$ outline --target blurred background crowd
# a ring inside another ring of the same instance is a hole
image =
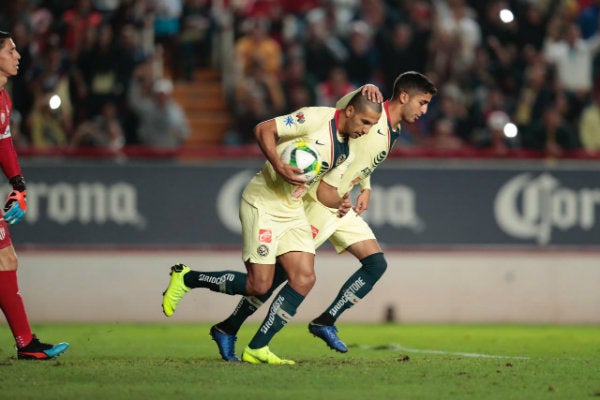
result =
[[[101,147],[117,150],[129,145],[174,148],[185,146],[189,137],[196,134],[173,92],[176,85],[190,85],[203,78],[195,72],[209,69],[217,72],[232,122],[218,140],[227,147],[253,143],[252,128],[257,122],[310,105],[331,106],[345,93],[368,82],[378,85],[386,98],[390,96],[395,76],[410,69],[426,73],[439,89],[425,117],[404,129],[398,147],[448,150],[484,148],[489,156],[503,156],[515,150],[531,150],[550,157],[600,155],[600,0],[308,0],[10,0],[0,4],[0,30],[11,31],[21,57],[19,75],[8,82],[14,105],[12,131],[20,148]]]

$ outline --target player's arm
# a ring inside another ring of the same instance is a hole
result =
[[[377,86],[372,84],[366,84],[362,86],[347,94],[337,101],[336,106],[337,109],[343,109],[349,104],[351,100],[356,94],[360,92],[367,97],[367,99],[373,102],[378,103],[383,103],[383,96],[381,92]]]
[[[344,194],[340,198],[337,188],[321,180],[317,189],[317,198],[320,203],[330,208],[334,208],[338,210],[338,216],[342,217],[347,213],[352,206],[349,196],[349,192]]]
[[[354,207],[354,211],[359,215],[368,209],[369,204],[370,200],[371,189],[370,180],[370,175],[364,179],[360,181],[359,185],[360,187],[360,193],[356,200],[356,204]]]
[[[277,131],[277,126],[274,119],[270,119],[260,123],[254,128],[254,134],[260,149],[271,164],[276,172],[285,180],[290,183],[296,185],[303,185],[308,180],[298,175],[303,171],[298,168],[292,166],[281,161],[276,149],[277,144],[279,137]]]
[[[27,208],[26,197],[26,186],[25,181],[22,175],[16,152],[13,144],[11,136],[0,138],[0,164],[4,173],[12,187],[12,190],[7,197],[4,207],[4,218],[7,223],[12,224],[18,223],[24,216]]]

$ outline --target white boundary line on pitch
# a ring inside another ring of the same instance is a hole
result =
[[[390,344],[385,346],[385,348],[393,350],[404,351],[412,353],[432,354],[445,355],[461,356],[465,357],[480,358],[505,359],[519,359],[526,360],[530,357],[518,356],[509,356],[493,355],[477,353],[459,352],[454,352],[438,350],[416,349],[405,347],[401,345],[397,344]],[[361,345],[360,348],[369,350],[370,349],[374,349],[377,347],[366,345]]]

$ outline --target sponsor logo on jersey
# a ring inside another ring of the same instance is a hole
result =
[[[373,167],[375,167],[377,166],[385,160],[387,156],[387,151],[382,151],[374,157],[373,162]]]
[[[318,234],[319,233],[319,229],[313,225],[311,225],[312,238],[314,239]]]
[[[315,142],[316,145],[324,145],[326,144],[321,142],[317,139]]]
[[[284,118],[284,123],[286,126],[290,126],[294,124],[294,121],[291,115],[289,115]]]
[[[11,134],[10,125],[8,125],[5,130],[1,135],[0,133],[0,139],[3,139],[11,137]]]
[[[303,124],[306,121],[304,113],[300,112],[296,114],[296,119],[299,124]]]
[[[6,232],[4,227],[3,227],[1,228],[0,229],[0,240],[4,240],[6,236]]]
[[[269,247],[265,245],[261,245],[257,247],[257,254],[261,257],[266,257],[269,253]]]
[[[4,125],[6,122],[6,115],[3,111],[0,115],[0,124]]]
[[[258,238],[260,243],[271,243],[272,239],[272,231],[269,229],[259,229],[259,236]]]
[[[385,136],[385,132],[384,134],[381,130],[382,129],[378,129],[377,132],[380,136],[381,135]]]
[[[296,200],[302,198],[305,193],[306,193],[307,189],[307,187],[303,185],[298,185],[293,191],[291,194],[291,197]]]

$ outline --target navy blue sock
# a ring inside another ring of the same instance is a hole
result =
[[[207,288],[212,291],[216,292],[225,293],[231,295],[246,295],[247,293],[246,284],[247,274],[242,272],[229,270],[223,271],[215,271],[203,272],[193,270],[184,275],[183,279],[186,286],[190,288]]]
[[[377,281],[381,278],[387,267],[387,263],[382,252],[370,255],[361,260],[362,266],[345,282],[332,303],[323,314],[322,314],[311,322],[321,325],[334,325],[336,321],[343,312],[356,304],[370,292]]]
[[[297,309],[305,297],[297,292],[286,283],[275,297],[271,305],[268,313],[257,332],[250,342],[248,346],[253,349],[261,348],[267,346],[276,333],[280,331],[293,317],[296,313]]]
[[[245,296],[240,301],[232,314],[226,319],[218,324],[217,325],[220,330],[230,335],[236,335],[245,320],[264,304],[268,299],[276,288],[287,279],[287,275],[279,263],[277,263],[275,269],[273,284],[268,292],[260,296]]]

